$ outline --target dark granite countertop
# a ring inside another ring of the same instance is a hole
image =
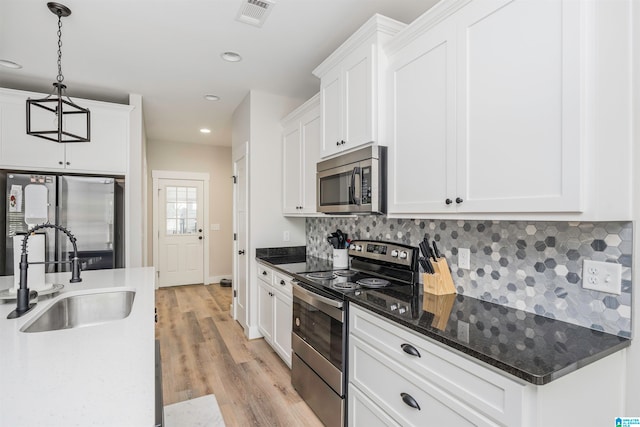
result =
[[[630,345],[630,340],[625,338],[484,301],[462,295],[430,296],[425,302],[423,295],[411,298],[387,288],[378,290],[361,290],[349,295],[350,302],[366,308],[416,332],[535,385],[543,385]],[[387,295],[392,295],[395,301],[404,301],[409,309],[403,315],[386,307]]]
[[[359,290],[347,297],[349,301],[377,313],[399,325],[404,326],[467,355],[535,385],[543,385],[629,346],[631,341],[625,338],[473,298],[459,294],[440,296],[429,295],[426,301],[421,293],[419,297],[411,297],[392,288]],[[332,260],[282,252],[278,256],[264,251],[255,255],[258,260],[284,273],[293,275],[309,271],[324,271],[332,269]],[[393,302],[405,306],[409,309],[403,314],[389,308],[389,296],[393,297]]]

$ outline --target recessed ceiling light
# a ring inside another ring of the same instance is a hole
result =
[[[208,134],[211,133],[211,130],[206,128],[202,128],[201,127],[200,132],[204,134]]]
[[[238,62],[242,60],[242,58],[239,54],[235,52],[228,51],[221,54],[222,59],[229,62]]]
[[[205,95],[204,98],[209,101],[219,101],[220,99],[220,97],[216,95],[208,94],[209,95]]]
[[[0,59],[0,66],[2,66],[8,68],[17,69],[21,69],[22,67],[23,66],[19,64],[12,61]]]

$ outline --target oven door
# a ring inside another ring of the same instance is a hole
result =
[[[339,395],[344,396],[343,372],[344,338],[344,319],[343,302],[317,294],[294,283],[293,290],[292,350]]]

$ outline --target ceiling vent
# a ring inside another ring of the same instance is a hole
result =
[[[244,0],[237,15],[237,20],[254,26],[261,27],[275,5],[275,0]]]

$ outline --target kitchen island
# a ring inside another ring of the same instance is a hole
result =
[[[155,421],[155,329],[154,316],[155,294],[153,267],[141,268],[90,271],[82,272],[82,283],[69,283],[70,273],[47,274],[47,283],[64,284],[62,291],[50,298],[40,299],[35,308],[20,318],[10,320],[5,317],[15,308],[15,301],[0,305],[0,426],[153,426]],[[27,333],[19,331],[60,298],[72,295],[132,289],[136,293],[131,311],[128,317],[106,323],[75,328],[44,332]],[[0,291],[13,286],[13,276],[0,278]]]

